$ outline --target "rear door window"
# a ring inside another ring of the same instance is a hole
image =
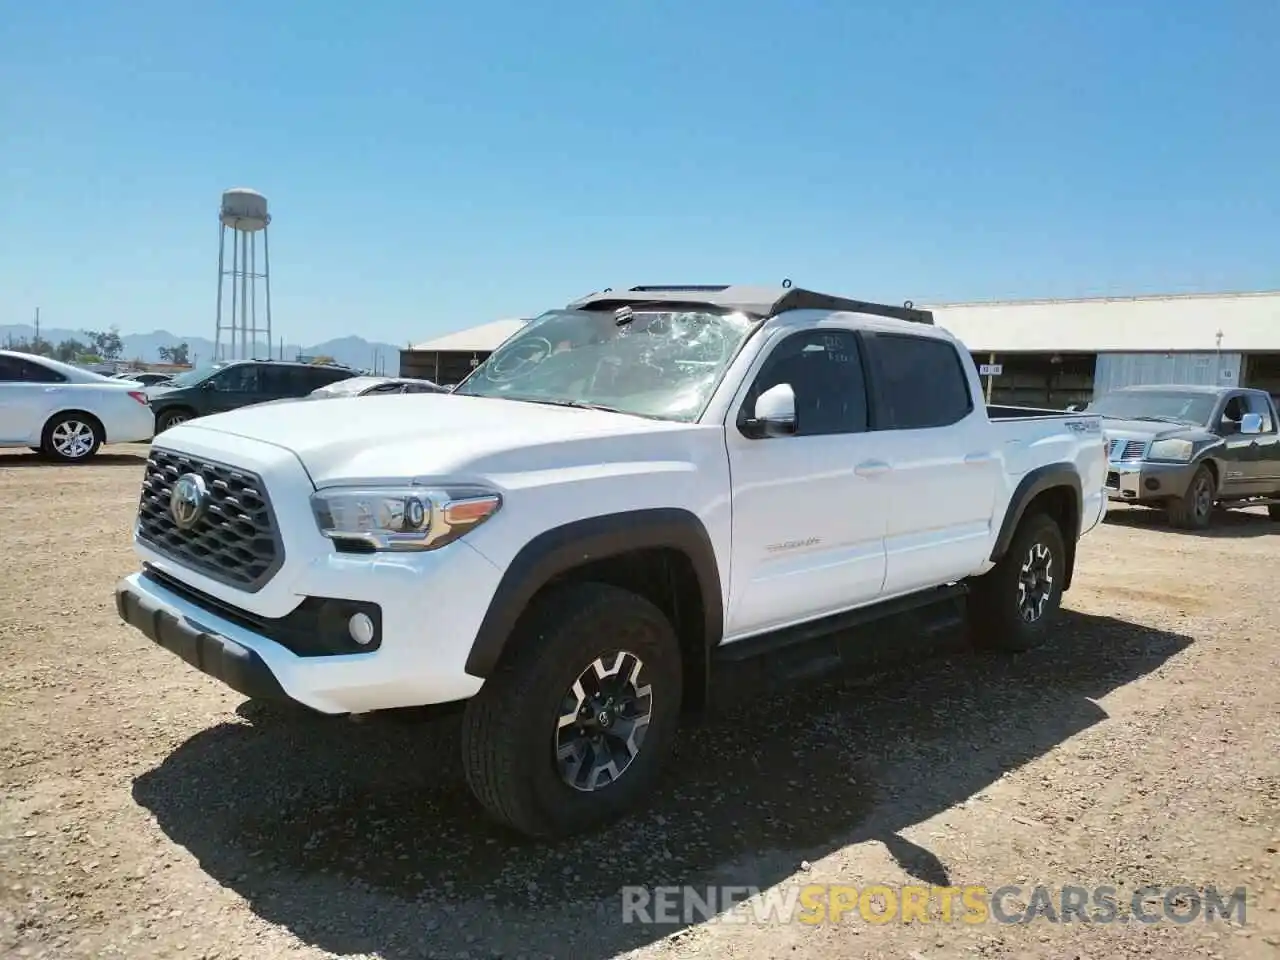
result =
[[[868,355],[875,387],[875,428],[880,429],[909,430],[945,427],[961,421],[974,410],[973,399],[965,369],[954,346],[947,340],[901,334],[876,334],[866,337]]]

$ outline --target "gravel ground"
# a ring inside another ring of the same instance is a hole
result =
[[[1172,533],[1154,513],[1120,510],[1085,542],[1057,641],[1048,649],[1009,660],[952,649],[863,683],[808,686],[724,715],[684,735],[673,772],[654,806],[607,834],[551,848],[516,842],[478,817],[458,772],[451,725],[313,718],[258,707],[202,676],[117,622],[112,584],[136,566],[127,543],[145,448],[118,447],[80,468],[47,465],[26,454],[0,454],[0,526],[11,546],[0,611],[0,956],[73,958],[566,957],[860,958],[1276,957],[1280,952],[1280,675],[1275,584],[1280,528],[1262,515],[1227,513],[1207,536]],[[621,885],[738,884],[763,888],[808,883],[1019,886],[1112,884],[1122,900],[1142,885],[1249,888],[1246,923],[892,923],[648,925],[622,922]]]

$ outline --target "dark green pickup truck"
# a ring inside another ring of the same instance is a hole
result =
[[[1210,525],[1214,507],[1243,507],[1267,504],[1271,518],[1280,521],[1280,436],[1276,404],[1266,391],[1250,388],[1171,385],[1142,385],[1113,390],[1091,403],[1085,411],[1102,417],[1108,452],[1107,492],[1110,500],[1165,508],[1174,526],[1200,530]]]

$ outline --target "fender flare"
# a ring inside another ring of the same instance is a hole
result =
[[[1024,475],[1013,492],[1003,521],[990,554],[991,562],[999,562],[1007,552],[1015,534],[1029,504],[1037,495],[1053,488],[1066,487],[1072,490],[1075,499],[1076,515],[1076,529],[1068,539],[1069,564],[1073,561],[1076,542],[1079,538],[1083,511],[1083,497],[1082,486],[1078,471],[1069,463],[1053,463],[1034,468]]]
[[[663,548],[678,550],[688,557],[696,574],[704,613],[704,634],[709,648],[720,642],[723,635],[724,609],[718,564],[713,544],[702,521],[690,511],[673,508],[654,508],[607,514],[579,520],[544,531],[524,545],[507,566],[479,628],[463,669],[471,676],[486,679],[493,671],[519,618],[537,592],[556,577],[587,564],[637,550]]]

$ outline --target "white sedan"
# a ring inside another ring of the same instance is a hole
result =
[[[59,462],[72,463],[89,459],[103,443],[147,442],[154,436],[155,420],[147,396],[136,382],[116,380],[42,356],[0,349],[0,447],[30,447]]]

